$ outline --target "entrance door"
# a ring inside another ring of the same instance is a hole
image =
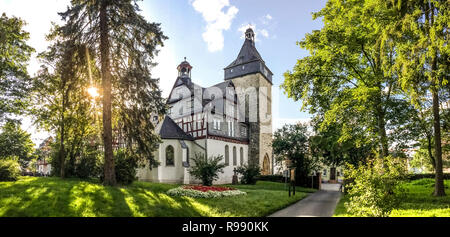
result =
[[[263,161],[263,168],[261,173],[263,174],[261,175],[270,175],[270,160],[267,154],[266,154]]]
[[[330,181],[334,182],[335,180],[336,182],[336,168],[330,168]]]

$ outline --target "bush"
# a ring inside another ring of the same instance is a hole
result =
[[[97,178],[101,175],[102,171],[101,162],[100,162],[102,154],[97,150],[87,150],[82,156],[78,158],[75,164],[74,169],[75,169],[74,174],[77,177],[82,179],[93,178]]]
[[[124,184],[130,184],[136,180],[136,170],[138,167],[138,162],[136,156],[135,156],[130,153],[125,149],[119,149],[114,156],[115,160],[115,171],[116,179],[117,183]]]
[[[425,174],[408,174],[406,178],[409,180],[417,180],[426,178],[435,179],[435,174],[433,173],[427,173]],[[444,173],[443,176],[445,180],[450,180],[450,173]]]
[[[260,169],[258,165],[244,165],[237,168],[236,171],[238,174],[242,175],[241,179],[241,183],[244,184],[255,185],[257,180],[257,176],[261,175],[260,174]]]
[[[223,156],[218,156],[207,159],[204,155],[200,154],[196,154],[194,158],[192,158],[194,165],[189,169],[189,173],[195,177],[195,178],[200,179],[205,186],[211,186],[215,180],[219,179],[219,173],[223,173],[223,169],[226,165],[220,162],[223,160]]]
[[[286,178],[281,175],[260,175],[255,178],[259,181],[264,181],[277,182],[284,183]]]
[[[18,180],[19,177],[21,172],[20,167],[20,165],[18,161],[11,158],[6,159],[2,158],[4,159],[0,159],[0,181],[14,181]]]
[[[139,166],[137,157],[132,154],[125,149],[118,149],[114,154],[115,170],[116,182],[120,184],[126,185],[130,184],[136,180],[137,180],[136,175],[136,170]],[[102,169],[100,176],[100,179],[103,183],[104,177],[104,170]],[[102,166],[103,168],[103,163]]]
[[[348,212],[356,216],[363,216],[382,217],[389,216],[390,212],[399,205],[404,193],[404,191],[400,184],[405,177],[405,166],[404,161],[389,157],[384,159],[377,159],[370,161],[365,165],[360,164],[359,168],[356,168],[349,164],[346,170],[346,176],[353,182],[348,185],[349,202],[345,203],[345,206]]]
[[[179,187],[177,188],[171,189],[167,191],[168,195],[177,197],[184,196],[196,198],[218,198],[235,196],[242,195],[246,195],[246,193],[242,191],[238,190],[234,190],[220,191],[221,192],[215,191],[209,191],[205,192],[192,189],[188,189],[184,187]]]

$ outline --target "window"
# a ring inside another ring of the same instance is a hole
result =
[[[186,103],[186,109],[188,110],[192,109],[191,108],[192,101],[191,100],[187,100]]]
[[[153,121],[156,121],[154,122],[158,121],[158,116],[154,116],[153,119]]]
[[[189,152],[189,147],[186,147],[186,152],[187,152],[186,157],[186,161],[189,165],[190,162],[189,159],[190,161]]]
[[[244,162],[244,152],[242,146],[240,149],[240,165],[242,166]]]
[[[174,150],[173,146],[171,146],[169,145],[166,149],[166,166],[173,166],[175,165],[174,158]]]
[[[225,147],[225,165],[228,166],[229,164],[229,147],[227,144]]]
[[[236,147],[233,147],[233,166],[237,166],[237,152]]]

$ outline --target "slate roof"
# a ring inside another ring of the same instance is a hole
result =
[[[265,63],[261,56],[257,50],[252,40],[246,39],[242,47],[236,60],[231,63],[230,65],[225,68],[225,70],[239,65],[244,64],[255,61],[261,61],[264,65]]]
[[[172,139],[185,140],[189,140],[191,141],[195,139],[192,136],[185,133],[169,116],[165,116],[164,120],[160,123],[158,125],[156,128],[157,133],[159,134],[162,139]]]

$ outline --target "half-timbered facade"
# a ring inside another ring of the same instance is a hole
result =
[[[223,156],[226,167],[216,183],[231,183],[235,168],[253,161],[260,166],[264,174],[270,174],[272,169],[271,130],[272,123],[271,116],[271,86],[272,74],[255,48],[253,31],[249,29],[246,33],[246,39],[237,59],[225,69],[225,76],[224,81],[213,86],[206,88],[194,83],[192,77],[192,66],[185,60],[177,67],[178,76],[167,100],[169,110],[166,116],[158,124],[156,129],[163,141],[155,155],[161,163],[159,167],[151,170],[147,168],[138,170],[138,179],[156,182],[179,183],[193,183],[197,181],[190,176],[188,170],[191,165],[190,158],[196,155],[207,156]]]

